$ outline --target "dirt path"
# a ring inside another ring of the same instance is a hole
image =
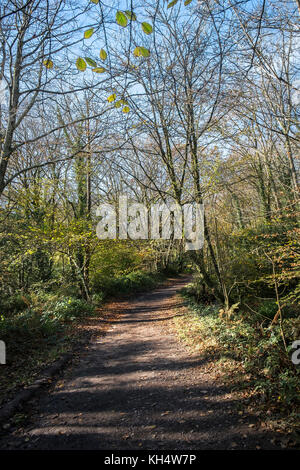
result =
[[[174,295],[187,281],[183,279],[170,286],[163,287],[139,297],[130,303],[124,301],[124,315],[112,322],[111,329],[104,337],[95,339],[77,364],[65,373],[64,379],[49,391],[44,393],[36,400],[30,421],[24,429],[2,440],[0,448],[37,449],[119,449],[165,449],[172,450],[191,449],[276,449],[270,440],[274,437],[257,429],[254,417],[248,416],[242,419],[230,392],[214,381],[197,356],[190,353],[169,330],[168,325],[174,315],[180,314],[180,299]]]

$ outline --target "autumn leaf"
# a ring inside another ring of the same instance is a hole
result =
[[[104,61],[106,60],[107,56],[107,54],[105,50],[103,49],[101,49],[100,52],[100,59]]]
[[[97,66],[96,62],[92,59],[88,57],[85,57],[85,60],[89,66],[96,67],[97,67]]]
[[[126,10],[125,13],[129,20],[134,21],[136,21],[137,18],[135,13],[129,10]]]
[[[45,59],[43,62],[43,64],[46,68],[51,69],[53,68],[53,61],[49,59]]]
[[[107,72],[105,71],[107,70],[103,67],[97,67],[91,70],[95,73],[99,73],[99,74]]]
[[[79,71],[85,71],[87,66],[85,60],[83,58],[79,57],[76,62],[76,66]]]
[[[85,39],[89,39],[94,33],[94,28],[93,28],[86,30],[84,33],[84,37]]]
[[[116,94],[115,93],[111,95],[107,98],[108,102],[111,102],[115,101],[116,97]]]
[[[167,7],[168,9],[171,8],[177,4],[178,0],[174,0],[170,2]]]
[[[152,33],[153,29],[153,28],[149,23],[145,22],[144,21],[141,25],[142,28],[144,33],[148,35]]]
[[[119,11],[117,11],[116,16],[116,20],[119,26],[126,27],[128,23],[128,20],[126,16],[123,12]]]
[[[134,55],[137,57],[148,57],[150,56],[150,52],[147,48],[139,46],[137,47],[136,47],[134,51]]]

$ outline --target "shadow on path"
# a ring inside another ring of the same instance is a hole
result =
[[[102,322],[111,323],[112,328],[105,336],[92,342],[78,364],[66,373],[63,382],[56,385],[54,389],[39,398],[29,425],[22,434],[2,440],[1,448],[37,449],[119,449],[166,449],[170,450],[217,449],[237,449],[274,448],[270,435],[256,429],[255,417],[241,415],[237,409],[237,404],[230,391],[213,380],[213,365],[203,358],[190,354],[164,324],[182,313],[176,311],[181,304],[175,294],[188,280],[183,278],[173,285],[140,296],[135,300],[123,304],[124,311],[121,320]]]

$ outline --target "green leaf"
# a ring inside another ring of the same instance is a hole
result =
[[[123,113],[128,113],[130,110],[129,106],[124,106],[122,110]]]
[[[43,64],[46,68],[51,69],[53,68],[53,61],[49,59],[45,59],[43,62]]]
[[[148,35],[152,33],[153,29],[153,28],[149,23],[145,22],[144,21],[141,25],[144,33]]]
[[[79,71],[85,71],[87,66],[85,60],[83,58],[79,57],[76,62],[76,66]]]
[[[141,53],[143,57],[148,57],[150,56],[150,52],[149,49],[145,48],[146,47],[141,47]]]
[[[168,9],[171,8],[177,4],[178,0],[174,0],[170,2],[167,7]]]
[[[94,33],[94,28],[93,28],[86,30],[84,33],[84,37],[85,39],[89,39]]]
[[[114,101],[115,101],[116,97],[116,94],[115,93],[111,95],[107,98],[108,102],[110,102],[110,103]]]
[[[128,22],[128,20],[126,16],[123,12],[119,11],[117,11],[116,16],[116,20],[119,25],[123,27],[126,27]]]
[[[129,20],[134,21],[136,21],[137,18],[135,13],[129,10],[126,10],[125,13]]]
[[[150,51],[144,47],[139,46],[137,47],[136,47],[134,51],[134,55],[137,57],[149,57],[150,55]]]
[[[105,50],[103,49],[101,49],[100,52],[100,56],[101,60],[105,61],[107,57],[107,54]]]
[[[92,3],[97,4],[99,3],[99,0],[91,0]]]
[[[192,1],[193,0],[185,0],[184,4],[185,6],[189,5]]]
[[[106,72],[106,69],[103,67],[97,67],[91,70],[94,72],[97,73],[102,73]]]
[[[85,60],[89,66],[96,67],[97,67],[97,63],[95,61],[88,57],[85,57]]]

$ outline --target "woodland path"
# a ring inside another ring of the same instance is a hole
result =
[[[180,343],[170,325],[173,317],[182,313],[183,306],[180,297],[175,294],[187,281],[186,277],[139,296],[134,300],[122,302],[121,315],[110,321],[109,329],[104,336],[94,338],[75,365],[66,370],[62,380],[43,392],[35,399],[31,417],[22,430],[2,439],[0,449],[35,449],[39,450],[78,449],[128,450],[133,449],[167,450],[224,449],[275,449],[274,436],[258,427],[257,418],[248,414],[241,416],[231,392],[215,380],[203,360]]]

